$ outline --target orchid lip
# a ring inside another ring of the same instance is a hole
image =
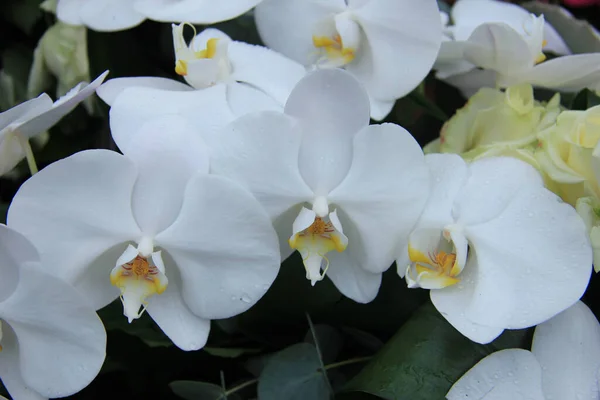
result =
[[[121,292],[120,298],[123,304],[124,314],[130,323],[135,319],[139,319],[146,309],[148,298],[156,294],[161,294],[166,290],[168,283],[161,254],[161,251],[152,252],[151,241],[142,239],[137,249],[130,245],[119,259],[110,274],[110,278],[111,284],[119,288]]]
[[[466,253],[468,244],[459,226],[451,225],[441,231],[437,230],[422,230],[413,234],[412,241],[408,246],[408,253],[410,262],[406,270],[406,278],[409,288],[439,289],[454,285],[461,281],[459,276],[463,269],[466,261]]]
[[[345,250],[348,243],[348,239],[343,233],[336,211],[325,217],[320,217],[313,211],[303,208],[300,213],[294,224],[294,233],[288,241],[291,248],[299,251],[302,257],[306,271],[306,278],[311,281],[312,285],[323,279],[329,267],[329,260],[326,255],[329,251],[335,250],[341,252]],[[299,227],[300,222],[304,225],[311,223],[308,227]]]

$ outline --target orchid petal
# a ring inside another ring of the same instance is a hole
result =
[[[0,272],[2,279],[0,282],[0,302],[9,297],[14,291],[17,286],[19,278],[19,269],[21,265],[31,263],[39,262],[39,256],[37,251],[33,245],[22,235],[0,223],[0,260],[3,260],[0,264]]]
[[[429,194],[429,175],[422,151],[417,143],[407,131],[394,124],[370,125],[360,131],[354,138],[354,157],[351,168],[343,182],[330,193],[329,200],[339,206],[358,229],[359,243],[349,244],[349,248],[358,244],[364,250],[364,257],[359,258],[358,263],[367,270],[373,273],[382,272],[388,268],[404,247],[410,232],[417,221]]]
[[[131,197],[137,173],[134,163],[118,153],[105,150],[91,150],[81,152],[47,166],[24,183],[15,196],[8,213],[8,225],[23,234],[35,245],[46,265],[51,266],[52,274],[72,283],[91,261],[113,246],[140,237],[140,231],[133,217],[131,209]]]
[[[249,189],[273,219],[281,215],[293,205],[312,200],[313,193],[303,181],[298,168],[298,155],[302,133],[298,124],[294,119],[282,114],[266,111],[255,114],[251,114],[241,117],[230,124],[220,133],[220,140],[211,157],[211,172],[233,179]],[[291,231],[285,233],[285,244]]]
[[[469,176],[468,166],[460,156],[453,154],[430,154],[425,156],[425,161],[430,172],[431,178],[431,190],[426,205],[420,218],[418,224],[420,228],[427,227],[436,228],[440,229],[453,222],[454,218],[452,212],[454,202],[463,190],[463,187]]]
[[[466,60],[479,67],[486,69],[491,69],[505,75],[512,75],[519,74],[533,66],[534,58],[528,44],[522,36],[508,25],[501,23],[489,23],[477,27],[468,39],[468,45],[464,52]]]
[[[47,400],[47,396],[43,396],[35,391],[24,382],[21,373],[17,338],[12,328],[5,323],[2,327],[3,338],[2,336],[2,357],[0,357],[0,375],[2,383],[13,399],[26,400]],[[1,396],[0,399],[8,400]]]
[[[539,363],[531,352],[521,349],[506,349],[494,353],[484,358],[455,383],[447,394],[445,399],[452,400],[502,400],[511,399],[546,400],[542,391],[542,369]]]
[[[130,0],[125,1],[121,0],[104,0],[100,1],[81,1],[80,4],[79,16],[83,24],[96,31],[116,31],[131,28],[138,25],[146,19],[146,17],[134,9],[134,2]]]
[[[469,1],[459,0],[452,6],[452,18],[456,27],[462,27],[460,36],[454,35],[454,40],[466,40],[468,37],[477,26],[487,23],[504,23],[508,25],[516,31],[522,34],[526,34],[526,23],[530,17],[529,11],[517,5],[501,1],[491,0],[485,0]],[[544,23],[544,37],[548,44],[543,49],[561,55],[570,54],[570,50],[558,33],[549,23]]]
[[[229,44],[228,54],[232,67],[232,71],[231,78],[239,82],[244,82],[263,91],[278,102],[282,108],[285,104],[293,88],[305,74],[305,68],[301,65],[267,48],[234,41]]]
[[[491,342],[499,336],[505,329],[501,327],[496,327],[478,324],[469,319],[465,312],[466,308],[478,294],[476,286],[479,268],[477,261],[477,255],[473,250],[469,255],[466,266],[463,271],[459,276],[460,280],[457,284],[440,289],[430,291],[430,297],[435,307],[448,322],[463,335],[472,341],[477,343],[486,344]]]
[[[75,280],[69,282],[81,293],[85,295],[85,300],[96,310],[103,308],[111,303],[121,295],[120,289],[113,285],[109,278],[111,272],[115,266],[115,262],[128,246],[126,243],[119,243],[101,254],[88,264],[86,268]]]
[[[209,319],[230,317],[246,310],[262,297],[277,275],[280,263],[279,248],[276,235],[267,214],[253,196],[236,183],[218,176],[198,174],[188,184],[186,195],[179,217],[170,227],[156,236],[156,241],[174,260],[181,274],[183,299],[192,312],[200,317]]]
[[[292,255],[296,250],[289,245],[290,234],[293,230],[291,232],[290,228],[296,220],[300,212],[304,208],[302,204],[297,204],[281,214],[273,220],[273,225],[279,237],[280,251],[282,262]]]
[[[99,87],[96,92],[103,101],[109,105],[113,105],[117,97],[126,89],[132,87],[145,87],[168,91],[189,91],[194,90],[192,87],[186,84],[172,79],[157,77],[130,77],[128,78],[120,78],[110,79]]]
[[[0,114],[0,176],[14,168],[25,156],[25,154],[19,139],[20,131],[19,129],[20,125],[27,121],[45,113],[52,108],[52,101],[49,96],[44,93],[38,97],[20,104]]]
[[[376,121],[381,121],[390,113],[394,106],[396,101],[394,100],[380,100],[370,97],[370,102],[371,118]]]
[[[285,113],[299,119],[303,133],[299,156],[299,168],[303,178],[316,194],[324,196],[341,182],[347,174],[352,160],[352,141],[354,136],[369,123],[369,99],[363,87],[349,73],[342,70],[317,70],[309,74],[301,80],[291,93],[285,107]]]
[[[538,171],[523,161],[507,157],[495,157],[478,160],[469,165],[469,177],[455,201],[453,212],[456,222],[463,225],[472,225],[488,221],[500,215],[516,194],[525,187],[543,188],[543,181]]]
[[[114,140],[123,152],[127,152],[127,146],[131,143],[132,135],[150,118],[163,115],[177,115],[188,119],[198,130],[201,137],[210,145],[215,140],[214,136],[217,131],[234,119],[227,102],[225,85],[217,85],[206,89],[181,92],[162,90],[150,88],[128,88],[121,93],[113,104],[110,111],[110,118],[111,132]]]
[[[135,183],[131,201],[133,214],[143,234],[152,237],[169,226],[178,216],[184,196],[185,189],[190,178],[197,172],[208,173],[209,164],[207,148],[187,120],[177,116],[171,115],[152,119],[142,126],[132,139],[132,145],[128,146],[124,154],[136,164],[138,171],[138,177]]]
[[[560,201],[557,196],[542,187],[529,186],[513,193],[513,198],[504,204],[504,209],[497,217],[486,222],[466,227],[465,234],[476,251],[479,264],[479,269],[475,284],[477,293],[464,311],[468,318],[477,323],[485,325],[515,329],[527,328],[547,320],[576,302],[585,291],[591,274],[592,254],[585,225],[571,206]],[[490,203],[498,191],[490,191],[489,199],[482,198],[482,205]],[[555,228],[560,221],[560,229]]]
[[[52,106],[52,99],[45,93],[43,93],[35,98],[22,103],[4,112],[0,113],[0,130],[4,129],[13,123],[21,123],[41,114],[49,110]]]
[[[600,368],[600,325],[594,315],[586,305],[580,301],[571,307],[549,320],[539,325],[535,330],[532,347],[532,352],[540,363],[543,369],[543,389],[548,399],[568,399],[583,398],[592,399],[598,397],[598,372]]]
[[[56,9],[56,14],[58,19],[63,22],[67,24],[74,25],[81,25],[82,23],[80,15],[80,10],[83,0],[61,0],[57,2]]]
[[[187,22],[195,24],[211,24],[232,19],[238,17],[256,6],[262,0],[230,0],[217,6],[209,0],[137,0],[134,7],[136,11],[155,21],[168,22]]]
[[[316,50],[313,44],[314,26],[325,19],[346,9],[346,4],[344,0],[332,0],[328,1],[318,0],[263,0],[254,10],[256,25],[262,40],[268,47],[306,66],[312,64]]]
[[[467,99],[476,94],[480,88],[485,87],[494,88],[497,78],[497,74],[494,70],[478,69],[472,69],[472,70],[456,75],[450,76],[444,79],[445,82],[458,88],[461,92],[463,96]]]
[[[23,267],[17,288],[11,296],[0,304],[0,315],[13,329],[18,339],[18,350],[22,377],[28,386],[46,397],[64,397],[80,391],[92,381],[99,372],[105,358],[106,334],[102,323],[98,317],[73,288],[64,282],[39,270]]]
[[[158,296],[154,296],[149,299],[146,309],[148,313],[175,345],[181,349],[187,351],[197,350],[203,347],[206,343],[210,329],[210,320],[201,318],[193,314],[184,301],[182,297],[181,290],[182,283],[180,274],[173,261],[167,254],[166,257],[169,282],[166,290]]]
[[[535,86],[539,86],[567,92],[576,92],[582,89],[587,88],[596,91],[600,90],[600,53],[592,53],[590,54],[582,54],[559,57],[539,64],[532,68],[529,72],[518,77],[518,81],[528,82]]]
[[[227,91],[227,100],[229,107],[234,115],[237,117],[256,112],[265,111],[274,111],[281,112],[283,108],[279,103],[263,92],[250,85],[243,83],[232,82],[226,85]]]
[[[509,26],[517,32],[524,33],[524,23],[529,19],[530,13],[526,10],[518,5],[492,0],[459,0],[453,6],[451,12],[452,19],[455,26],[466,27],[472,28],[469,31],[465,31],[466,35],[461,37],[455,37],[455,40],[466,40],[472,31],[478,26],[487,23],[503,23]]]
[[[53,103],[52,107],[48,111],[29,120],[19,126],[19,132],[27,137],[31,137],[47,130],[55,124],[67,114],[71,112],[78,104],[86,98],[94,93],[96,89],[100,86],[107,75],[109,71],[106,71],[89,84],[81,83],[72,89],[65,95]]]
[[[437,3],[433,1],[420,1],[416,3],[410,0],[372,0],[352,11],[361,27],[367,40],[361,44],[369,47],[369,54],[358,57],[354,62],[347,65],[346,69],[358,77],[365,85],[369,94],[376,98],[393,99],[402,97],[411,91],[427,76],[436,58],[441,45],[442,27]],[[358,53],[364,53],[362,46]]]
[[[345,296],[359,303],[369,303],[376,297],[381,284],[382,274],[369,272],[359,265],[349,248],[342,252],[331,252],[327,254],[329,265],[326,274],[331,280],[339,291]]]

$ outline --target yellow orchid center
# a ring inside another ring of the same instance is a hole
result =
[[[212,38],[207,41],[206,48],[202,50],[195,52],[196,57],[199,59],[213,59],[217,52],[217,44],[219,40],[218,38]]]
[[[186,76],[188,74],[187,69],[187,62],[184,60],[177,60],[176,62],[175,71],[178,75],[182,76]]]
[[[312,38],[314,47],[325,52],[326,57],[330,60],[340,64],[340,66],[350,63],[355,57],[355,49],[348,47],[344,47],[342,39],[338,33],[330,37],[324,36],[313,36]]]
[[[409,245],[408,252],[411,263],[407,270],[407,277],[409,281],[409,286],[414,287],[420,287],[428,289],[438,289],[454,285],[460,282],[459,274],[463,271],[457,260],[457,254],[454,252],[448,252],[440,250],[426,254],[419,250]]]
[[[313,285],[318,281],[322,280],[329,266],[329,261],[325,254],[334,250],[341,252],[345,250],[347,246],[347,239],[341,232],[336,229],[331,221],[326,221],[322,218],[317,216],[309,227],[293,235],[288,241],[291,248],[299,251],[303,258],[306,271],[306,278],[310,280]],[[320,272],[323,259],[326,263],[322,275]]]
[[[124,313],[128,318],[129,322],[140,317],[143,313],[147,304],[147,299],[155,294],[162,294],[166,289],[168,281],[164,273],[155,265],[151,265],[147,258],[138,254],[133,260],[122,265],[118,265],[111,271],[110,278],[111,284],[119,288],[121,292],[121,298],[124,308]]]
[[[534,61],[536,65],[546,60],[547,57],[546,56],[543,52],[540,52]],[[547,41],[543,39],[542,44],[542,48],[543,48],[547,45]]]
[[[194,57],[197,59],[213,59],[217,52],[217,48],[218,38],[212,38],[207,41],[206,48],[202,50],[193,52]],[[188,76],[188,61],[183,59],[177,59],[176,62],[175,71],[178,75],[183,76]]]

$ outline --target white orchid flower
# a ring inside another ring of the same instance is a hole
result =
[[[128,29],[136,26],[148,19],[164,22],[181,22],[185,21],[197,24],[211,24],[235,18],[253,8],[260,0],[229,0],[216,4],[209,0],[58,0],[56,11],[59,20],[72,25],[84,25],[94,30],[101,31],[116,31]]]
[[[61,280],[45,272],[54,267],[43,260],[40,264],[40,258],[36,249],[24,236],[0,223],[0,268],[2,279],[0,283],[0,378],[13,399],[25,399],[38,400],[72,395],[87,386],[98,374],[105,358],[106,336],[103,324],[92,308],[85,304],[77,291]]]
[[[18,105],[0,114],[0,176],[13,168],[26,156],[26,152],[31,151],[28,143],[29,139],[44,132],[53,126],[62,118],[69,113],[82,101],[94,93],[104,80],[109,71],[106,71],[90,84],[83,82],[74,87],[65,95],[53,102],[49,95],[44,93],[36,98]]]
[[[428,74],[436,58],[442,38],[440,14],[435,0],[338,0],[326,1],[304,0],[265,0],[255,8],[256,23],[262,40],[271,48],[305,65],[320,68],[342,67],[350,72],[365,85],[371,101],[371,118],[381,121],[391,110],[396,100],[413,90]]]
[[[544,21],[543,15],[537,17],[516,5],[493,0],[458,0],[452,10],[454,25],[446,28],[446,33],[455,39],[443,42],[436,63],[437,77],[460,88],[466,96],[485,86],[496,86],[505,87],[522,83],[529,83],[535,86],[570,92],[588,88],[595,90],[600,90],[600,53],[594,53],[570,55],[569,49],[558,33]],[[551,52],[562,56],[547,61],[544,52]]]
[[[176,59],[175,71],[186,79],[189,85],[170,79],[150,77],[123,78],[109,80],[96,91],[100,97],[111,106],[111,121],[123,118],[128,123],[138,126],[149,117],[164,114],[175,114],[182,115],[198,125],[199,130],[206,132],[220,128],[239,116],[255,111],[268,110],[281,111],[293,87],[305,75],[305,69],[299,64],[266,48],[232,40],[224,33],[216,29],[209,28],[196,35],[190,44],[186,43],[183,36],[185,24],[173,25],[173,36]]]
[[[262,297],[277,275],[280,263],[277,239],[268,216],[249,192],[225,178],[208,175],[208,159],[202,141],[188,122],[174,115],[147,121],[127,143],[117,143],[126,155],[104,150],[84,151],[50,165],[22,185],[11,204],[8,215],[9,225],[28,235],[38,248],[55,275],[74,285],[97,310],[121,296],[125,314],[130,322],[146,311],[177,346],[185,350],[197,350],[205,344],[210,326],[210,319],[230,317],[246,310]]]
[[[430,154],[425,157],[434,183],[428,202],[414,231],[410,234],[407,252],[397,261],[398,273],[407,280],[408,286],[429,289],[432,302],[444,317],[462,334],[477,343],[488,343],[501,334],[504,329],[520,329],[536,325],[552,317],[575,303],[585,291],[592,271],[592,253],[585,225],[574,209],[545,188],[537,171],[527,163],[511,158],[487,158],[467,164],[456,154]]]
[[[523,349],[509,349],[496,352],[484,358],[455,383],[446,396],[447,400],[482,400],[486,399],[541,400],[561,400],[600,399],[599,389],[600,377],[600,325],[591,310],[582,302],[578,302],[553,318],[537,326],[535,330],[531,352]]]
[[[343,70],[318,70],[304,77],[293,90],[285,108],[285,113],[262,112],[241,117],[231,124],[222,132],[211,165],[212,172],[234,178],[250,189],[269,213],[279,234],[284,258],[297,249],[303,258],[307,278],[313,285],[327,275],[344,295],[362,303],[371,301],[377,295],[382,272],[388,269],[418,217],[426,201],[429,185],[428,174],[420,147],[407,131],[395,124],[369,125],[369,102],[367,94],[356,79]]]

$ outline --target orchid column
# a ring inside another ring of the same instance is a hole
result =
[[[320,70],[311,73],[301,80],[291,93],[283,113],[263,112],[247,115],[233,122],[221,134],[211,167],[213,172],[237,180],[253,192],[272,218],[279,234],[284,258],[297,249],[303,257],[307,277],[313,285],[327,275],[343,294],[359,302],[370,302],[376,295],[380,285],[382,272],[388,269],[402,248],[427,199],[429,188],[429,176],[420,147],[407,131],[395,124],[369,125],[369,99],[364,89],[352,75],[342,70]]]

